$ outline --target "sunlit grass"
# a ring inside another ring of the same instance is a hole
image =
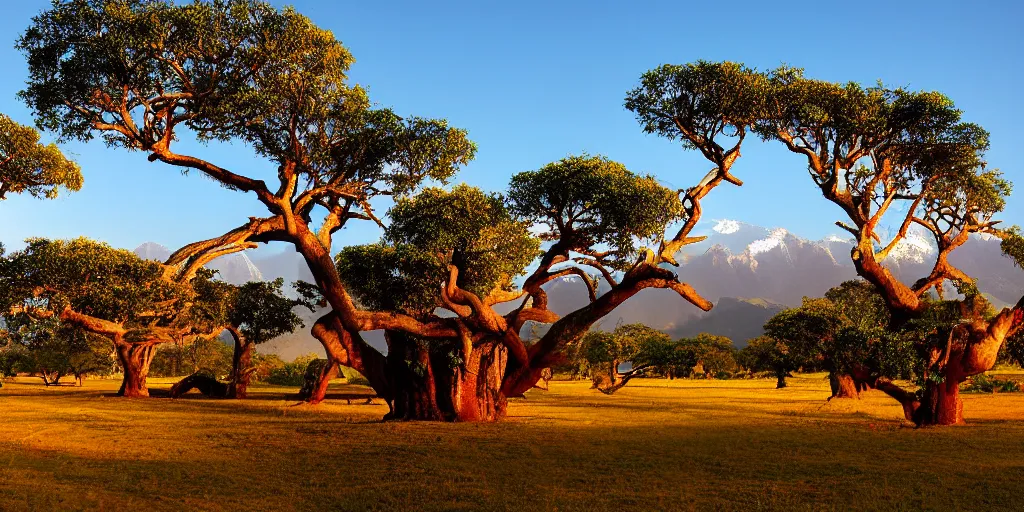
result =
[[[111,397],[116,381],[86,381],[85,387],[44,388],[38,379],[21,379],[0,389],[0,509],[170,510],[451,509],[523,510],[668,509],[1024,509],[1024,394],[965,395],[968,427],[915,429],[904,426],[897,403],[873,392],[861,400],[825,402],[827,383],[821,374],[791,378],[791,387],[776,391],[772,380],[702,381],[637,380],[613,396],[601,395],[583,382],[552,382],[550,392],[532,391],[512,404],[508,421],[494,424],[378,423],[387,407],[334,401],[311,407],[284,398],[295,389],[254,385],[251,400],[231,401],[200,398],[129,400]],[[168,388],[171,380],[153,380],[151,388]],[[360,392],[341,385],[335,392]]]

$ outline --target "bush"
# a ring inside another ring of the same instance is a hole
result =
[[[193,343],[182,346],[174,344],[167,344],[158,348],[151,364],[150,375],[157,377],[176,377],[186,375],[199,374],[208,375],[215,379],[221,378],[231,373],[233,354],[233,346],[222,342],[219,338],[199,339]]]
[[[370,382],[361,374],[352,368],[341,366],[341,372],[347,383],[350,384],[366,386],[370,386]]]
[[[306,369],[311,362],[321,358],[315,354],[309,354],[307,355],[298,357],[291,362],[287,363],[280,367],[272,369],[267,377],[266,382],[271,384],[283,386],[302,386]]]
[[[1000,379],[983,374],[978,375],[970,378],[968,381],[961,385],[961,391],[968,393],[996,393],[1017,392],[1021,392],[1021,386],[1017,381]]]
[[[253,355],[251,364],[253,369],[251,376],[252,380],[256,382],[267,382],[271,375],[274,371],[283,368],[286,364],[277,354],[261,354],[257,352]]]

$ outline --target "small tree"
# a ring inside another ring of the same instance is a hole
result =
[[[212,280],[213,273],[200,268],[207,260],[200,258],[180,267],[143,260],[130,251],[114,249],[105,244],[81,238],[67,241],[39,239],[29,239],[24,250],[15,252],[0,260],[0,296],[9,320],[34,321],[57,318],[62,326],[72,326],[85,332],[104,337],[112,342],[125,376],[119,394],[126,396],[148,396],[146,378],[157,346],[166,343],[186,344],[197,337],[212,336],[223,329],[222,305],[225,298],[222,287],[204,285]]]
[[[757,372],[771,372],[777,379],[777,390],[787,386],[786,378],[803,366],[799,358],[790,348],[787,343],[768,336],[760,336],[748,341],[748,345],[737,353],[737,363],[749,370]]]
[[[801,307],[787,309],[777,314],[765,324],[765,334],[784,344],[788,351],[789,367],[828,370],[832,394],[830,398],[856,398],[866,387],[865,383],[872,379],[892,379],[909,378],[913,373],[915,352],[907,343],[908,333],[890,331],[888,309],[872,284],[860,280],[846,282],[827,291],[824,298],[805,298]]]
[[[79,191],[82,185],[82,175],[78,165],[64,156],[57,146],[53,144],[45,145],[40,143],[40,133],[33,128],[19,124],[6,115],[0,113],[0,200],[6,199],[8,193],[20,194],[25,193],[33,197],[51,199],[57,197],[59,190],[63,188],[68,191]]]
[[[256,346],[293,331],[303,325],[300,317],[294,312],[294,308],[301,306],[308,307],[312,312],[314,305],[304,297],[299,299],[291,299],[283,294],[283,279],[279,278],[269,282],[250,282],[242,285],[233,291],[227,316],[227,330],[236,342],[232,358],[228,397],[233,398],[245,398],[252,374],[259,369],[253,362],[253,353]]]
[[[695,373],[701,369],[700,376],[714,378],[721,374],[728,374],[737,370],[737,365],[735,357],[735,349],[731,340],[726,337],[705,333],[701,333],[693,338],[679,340],[675,348],[676,356],[681,366],[689,365],[690,370]]]
[[[833,398],[850,398],[858,396],[858,389],[850,376],[842,373],[838,361],[841,357],[837,349],[837,338],[842,330],[850,325],[849,320],[843,316],[843,312],[836,304],[826,299],[813,299],[805,297],[800,307],[783,310],[767,321],[764,327],[765,336],[778,341],[786,347],[789,362],[786,366],[798,366],[808,370],[820,368],[828,371]]]
[[[21,314],[9,318],[6,324],[11,345],[10,352],[18,355],[12,362],[13,369],[18,371],[38,374],[46,386],[59,385],[61,378],[72,375],[80,386],[85,376],[89,374],[104,374],[111,370],[112,354],[109,345],[101,346],[96,338],[67,325],[63,325],[56,318],[49,318],[39,321],[32,321]]]
[[[606,394],[611,394],[625,386],[633,378],[642,375],[647,371],[661,370],[670,364],[673,343],[667,334],[642,324],[628,324],[617,326],[613,332],[592,331],[583,337],[583,352],[590,366],[595,388]],[[631,369],[625,372],[619,372],[619,366],[624,363],[630,363]]]

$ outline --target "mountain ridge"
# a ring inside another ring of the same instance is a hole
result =
[[[671,290],[645,289],[623,304],[596,326],[602,329],[612,329],[619,323],[641,322],[676,336],[692,336],[696,329],[731,337],[738,347],[744,345],[747,339],[760,335],[763,321],[782,308],[800,305],[802,297],[820,297],[830,288],[857,277],[849,254],[854,245],[851,236],[829,235],[819,240],[801,238],[784,228],[767,228],[735,220],[719,220],[700,224],[698,228],[708,239],[683,248],[678,257],[680,279],[716,305],[710,312],[704,312],[684,301]],[[1012,261],[1001,254],[998,238],[974,237],[950,255],[950,261],[978,280],[978,286],[997,308],[1014,303],[1024,291],[1024,273],[1015,268]],[[298,279],[312,281],[312,277],[300,255],[292,250],[269,252],[258,249],[251,258],[243,252],[229,255],[210,263],[226,281],[239,284],[248,280],[284,278],[289,283]],[[937,251],[920,230],[912,230],[906,240],[898,245],[884,263],[901,281],[911,283],[928,274]],[[562,315],[584,306],[588,300],[584,285],[571,277],[550,282],[546,287],[552,310]],[[292,357],[314,351],[322,353],[320,346],[309,334],[305,329],[269,343],[262,350]],[[151,259],[165,259],[171,251],[152,241],[136,247],[136,254]]]

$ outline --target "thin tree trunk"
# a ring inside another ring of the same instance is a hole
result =
[[[786,372],[777,372],[776,377],[777,375],[777,384],[776,388],[778,389],[787,388],[786,376]]]
[[[247,398],[247,389],[251,380],[251,361],[254,348],[254,344],[249,341],[234,327],[230,327],[227,329],[235,341],[233,353],[233,360],[232,369],[229,382],[228,398],[243,399]]]

